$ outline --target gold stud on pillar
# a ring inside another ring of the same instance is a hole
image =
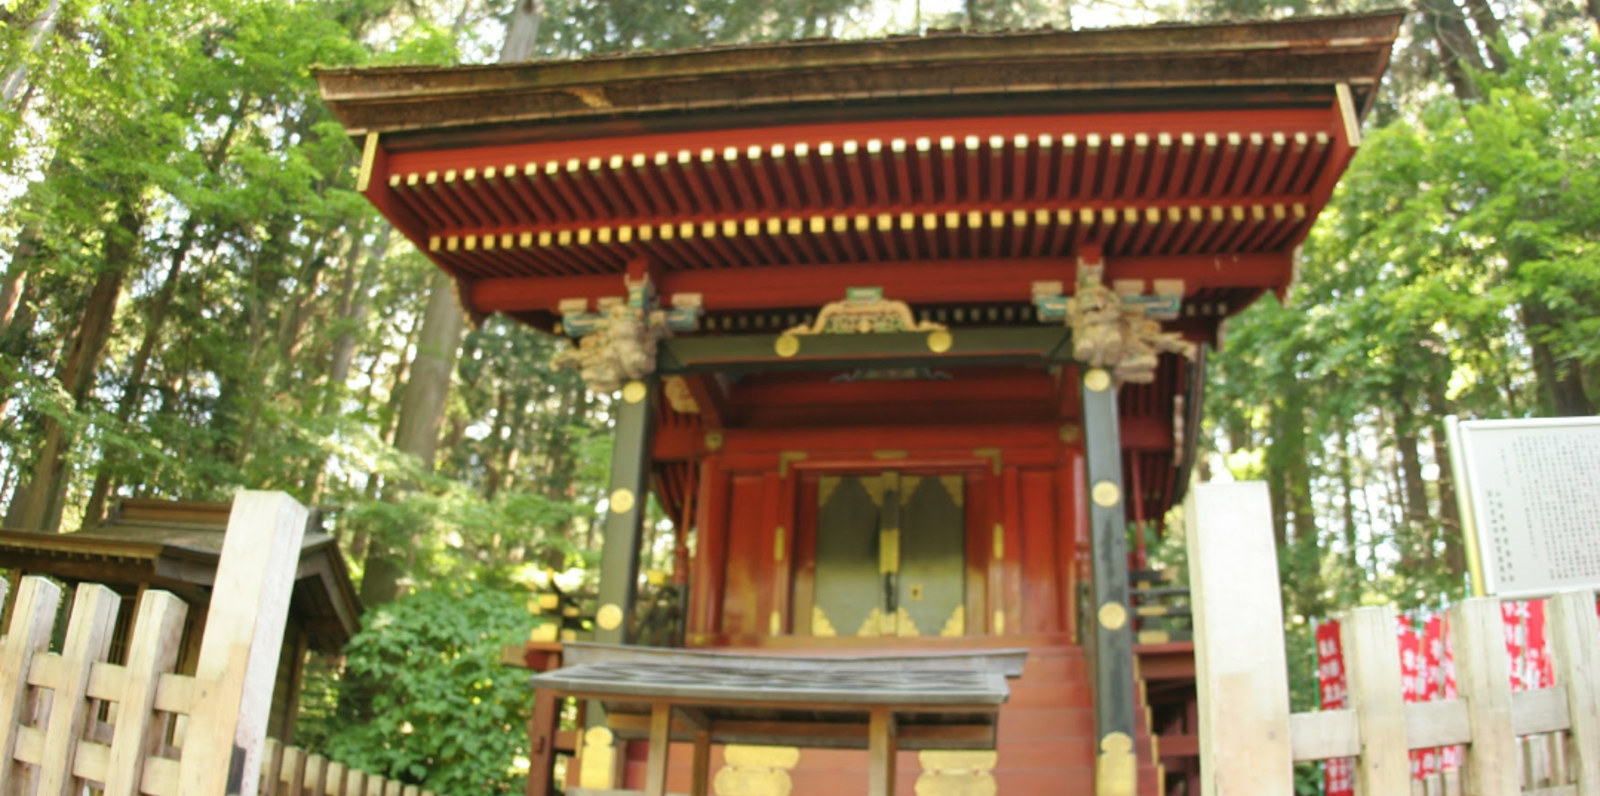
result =
[[[628,382],[623,388],[622,394],[623,398],[627,403],[636,404],[644,400],[647,393],[647,387],[643,382],[636,380]]]
[[[1107,508],[1114,507],[1120,499],[1120,490],[1116,483],[1108,481],[1101,481],[1094,486],[1092,493],[1092,498],[1097,505]]]
[[[1101,739],[1097,763],[1096,796],[1135,796],[1135,785],[1136,763],[1133,740],[1128,734],[1121,732],[1111,732]]]
[[[1099,368],[1095,368],[1088,371],[1084,377],[1084,385],[1090,390],[1094,392],[1103,392],[1111,386],[1111,378],[1109,374],[1106,370]]]

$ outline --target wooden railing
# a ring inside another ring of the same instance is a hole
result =
[[[174,673],[188,606],[171,593],[149,589],[140,595],[125,664],[108,662],[121,597],[105,585],[78,585],[58,652],[50,649],[64,590],[49,579],[31,576],[20,579],[6,635],[0,639],[0,794],[74,795],[90,790],[113,796],[256,796],[265,781],[266,793],[324,796],[411,796],[419,792],[267,743],[265,735],[281,644],[307,520],[307,510],[283,493],[241,492],[233,503],[194,676]],[[300,783],[300,790],[283,787],[286,780]],[[0,580],[0,604],[9,586]]]
[[[1350,709],[1291,714],[1282,632],[1283,620],[1269,502],[1264,484],[1204,484],[1193,490],[1186,504],[1191,588],[1195,615],[1204,794],[1279,796],[1293,792],[1293,762],[1353,758],[1357,794],[1405,794],[1413,792],[1408,752],[1464,744],[1463,778],[1475,796],[1600,796],[1600,628],[1593,592],[1564,593],[1550,599],[1550,636],[1558,686],[1513,694],[1498,599],[1469,599],[1451,608],[1450,629],[1460,699],[1405,704],[1394,610],[1389,606],[1358,608],[1342,617],[1341,630]],[[1462,784],[1454,779],[1439,781],[1430,792],[1449,792]],[[1542,757],[1547,765],[1528,764]]]
[[[351,768],[293,746],[285,746],[273,739],[268,739],[265,744],[259,794],[263,796],[434,796],[433,792]]]

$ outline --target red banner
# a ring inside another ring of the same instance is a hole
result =
[[[1317,626],[1315,632],[1318,666],[1317,670],[1321,695],[1321,708],[1326,710],[1347,708],[1347,687],[1340,638],[1340,623],[1336,620],[1329,620]],[[1327,796],[1353,796],[1353,765],[1351,759],[1334,759],[1325,762],[1325,787]]]

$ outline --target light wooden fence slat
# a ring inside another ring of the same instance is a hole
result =
[[[324,796],[328,762],[323,756],[314,754],[309,756],[307,760],[303,791],[304,796]]]
[[[1533,735],[1565,730],[1570,727],[1568,696],[1564,686],[1557,685],[1551,688],[1514,692],[1511,697],[1513,720],[1512,733],[1517,736]]]
[[[62,593],[60,588],[44,578],[22,578],[18,588],[9,628],[0,652],[0,793],[12,793],[22,772],[12,761],[16,755],[20,737],[26,728],[24,724],[32,707],[31,692],[27,681],[34,656],[47,650]]]
[[[1575,786],[1575,796],[1600,796],[1600,633],[1596,629],[1596,607],[1594,593],[1563,593],[1551,599],[1549,607],[1549,631],[1557,682],[1566,688],[1570,729],[1564,764]]]
[[[344,765],[337,762],[330,762],[327,767],[323,791],[319,796],[345,796],[345,790],[346,778]]]
[[[1450,612],[1452,641],[1459,693],[1467,704],[1469,724],[1472,737],[1470,752],[1466,757],[1464,775],[1476,796],[1518,796],[1520,790],[1509,681],[1509,666],[1505,645],[1502,613],[1497,599],[1472,598],[1455,605]]]
[[[259,796],[278,796],[281,787],[279,782],[283,758],[283,745],[275,739],[269,737],[264,741],[261,757],[262,761]]]
[[[137,796],[146,760],[160,745],[166,721],[159,721],[155,709],[161,676],[172,671],[179,653],[181,635],[188,610],[187,605],[171,593],[148,589],[141,597],[137,609],[134,634],[123,670],[123,686],[119,703],[117,724],[111,747],[104,796]]]
[[[39,768],[38,792],[44,796],[74,796],[82,787],[74,775],[74,761],[87,724],[92,718],[91,703],[85,693],[93,663],[104,660],[108,655],[121,598],[109,588],[98,584],[81,584],[76,591],[61,655],[63,667],[60,680],[51,698],[51,713],[45,735],[44,756],[47,763]]]
[[[1468,743],[1471,739],[1466,704],[1458,699],[1432,701],[1406,705],[1406,725],[1409,749],[1429,749]]]
[[[185,736],[179,771],[183,796],[254,795],[258,787],[263,744],[289,602],[307,522],[307,510],[285,493],[244,491],[235,497],[216,574],[216,584],[196,669],[196,699]]]
[[[1360,753],[1361,745],[1358,727],[1354,713],[1349,710],[1330,710],[1316,712],[1292,714],[1290,718],[1291,755],[1295,761],[1312,761],[1336,758],[1354,757]]]
[[[1202,796],[1235,796],[1239,794],[1284,794],[1293,792],[1293,768],[1290,742],[1287,664],[1282,638],[1283,619],[1269,497],[1264,483],[1213,483],[1194,486],[1185,503],[1192,603],[1195,607],[1196,665],[1199,697],[1201,757],[1206,761],[1201,781]],[[1205,609],[1214,605],[1217,615]]]
[[[1401,663],[1396,632],[1397,618],[1393,606],[1357,608],[1346,613],[1340,623],[1350,706],[1356,717],[1362,749],[1355,766],[1354,784],[1357,796],[1405,793],[1410,785],[1406,714],[1403,696]]]

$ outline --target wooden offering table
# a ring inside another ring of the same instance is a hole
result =
[[[869,750],[869,795],[892,796],[895,788],[895,755],[898,750],[986,750],[995,748],[999,710],[1010,694],[1005,678],[1021,676],[1026,650],[860,657],[787,657],[568,643],[565,647],[566,667],[531,677],[533,686],[599,702],[604,708],[608,726],[621,739],[649,739],[645,796],[665,794],[669,742],[692,742],[694,757],[691,796],[708,793],[711,743]]]

